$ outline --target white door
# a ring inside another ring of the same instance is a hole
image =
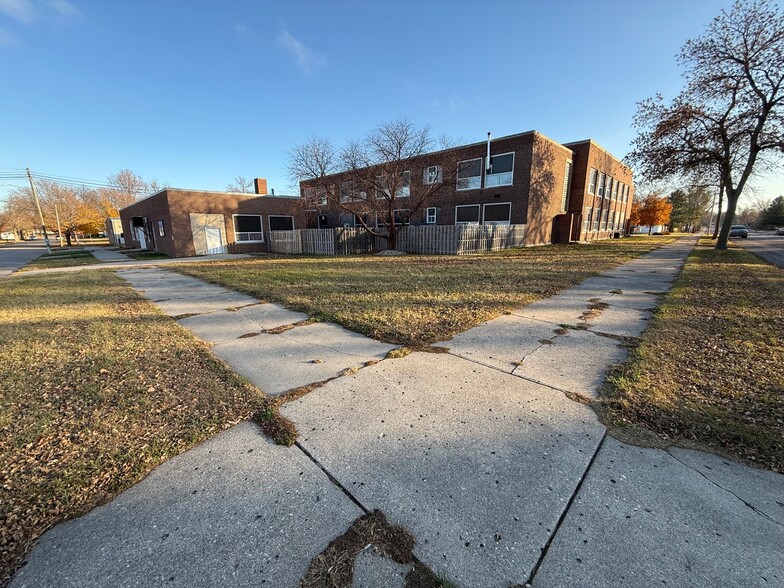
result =
[[[142,227],[136,227],[135,232],[136,230],[136,237],[140,244],[140,249],[147,249],[147,246],[144,231]]]
[[[205,227],[205,234],[207,253],[218,253],[222,252],[222,248],[221,229],[217,227]]]

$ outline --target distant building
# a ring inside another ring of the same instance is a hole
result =
[[[291,230],[304,226],[304,212],[297,206],[299,198],[267,195],[266,179],[255,179],[256,194],[186,190],[168,188],[131,204],[120,211],[120,219],[126,247],[154,250],[173,257],[183,257],[221,253],[241,253],[267,250],[267,231],[272,230]]]

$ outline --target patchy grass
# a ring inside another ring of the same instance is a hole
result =
[[[455,585],[435,574],[412,555],[416,540],[403,528],[392,524],[381,511],[375,510],[358,518],[345,533],[333,540],[326,549],[312,560],[306,573],[300,584],[300,588],[348,588],[352,587],[354,566],[357,557],[367,549],[373,548],[378,554],[401,564],[409,564],[412,568],[405,578],[405,588],[451,588]]]
[[[0,515],[0,585],[12,573],[35,538],[54,524],[83,514],[143,478],[154,466],[265,407],[264,395],[213,357],[206,347],[156,309],[107,269],[88,272],[9,277],[0,283]]]
[[[58,268],[89,265],[100,263],[90,252],[83,249],[68,249],[64,250],[56,249],[50,254],[44,254],[23,267],[20,271]]]
[[[382,256],[277,258],[273,257],[180,265],[170,269],[227,286],[266,301],[280,303],[294,310],[305,312],[315,319],[331,321],[376,339],[417,349],[447,339],[477,324],[581,282],[588,277],[673,241],[675,237],[636,237],[582,245],[559,245],[511,250],[476,256],[420,256],[386,257]]]
[[[128,257],[135,260],[146,260],[167,259],[170,257],[163,253],[155,251],[149,251],[127,252],[120,250],[120,252],[125,254]]]
[[[676,443],[710,450],[777,471],[784,470],[784,271],[762,262],[752,254],[736,248],[722,252],[709,248],[710,241],[704,239],[689,258],[673,289],[664,299],[640,344],[625,362],[610,375],[606,393],[597,406],[603,419],[622,436],[638,437],[653,443]]]

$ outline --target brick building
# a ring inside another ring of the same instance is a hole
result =
[[[258,178],[255,182],[256,194],[249,194],[173,189],[168,188],[138,201],[119,211],[126,247],[155,250],[173,257],[184,257],[217,253],[241,253],[267,250],[267,234],[269,230],[291,230],[304,227],[304,211],[298,206],[299,198],[267,195],[266,181]]]
[[[396,190],[395,223],[417,225],[438,224],[527,224],[526,245],[534,245],[606,238],[623,229],[631,209],[632,195],[632,171],[591,140],[560,144],[535,131],[523,133],[426,154],[406,161],[405,183]],[[340,187],[354,172],[346,172],[320,179],[301,182],[301,193],[311,205],[306,220],[306,227],[360,226],[357,217],[367,212],[366,194],[352,202],[352,195],[340,196],[341,205],[335,204],[336,198],[318,197],[326,192],[325,186]],[[445,184],[436,192],[421,198],[422,185],[441,181]]]

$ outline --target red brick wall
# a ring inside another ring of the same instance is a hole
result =
[[[230,252],[266,251],[269,229],[269,215],[294,216],[294,228],[305,228],[305,213],[298,205],[300,200],[292,198],[185,190],[167,189],[155,195],[139,201],[121,210],[120,213],[128,247],[139,247],[139,242],[129,234],[130,217],[145,217],[155,234],[154,245],[155,249],[173,257],[186,257],[195,255],[190,213],[223,214],[226,234]],[[261,215],[265,243],[235,244],[233,214],[244,214]],[[157,233],[157,220],[163,220],[166,234],[161,238]]]
[[[623,231],[617,227],[612,230],[604,230],[592,231],[593,223],[587,232],[582,230],[582,221],[584,217],[586,207],[600,208],[609,207],[610,215],[620,211],[627,220],[631,211],[633,196],[633,175],[630,169],[593,141],[583,141],[566,145],[574,151],[573,176],[569,209],[576,215],[580,215],[580,225],[572,236],[576,239],[589,240],[607,238],[617,231]],[[629,196],[626,203],[620,202],[620,192],[618,200],[598,198],[598,181],[594,196],[588,193],[591,168],[601,172],[629,187]]]

